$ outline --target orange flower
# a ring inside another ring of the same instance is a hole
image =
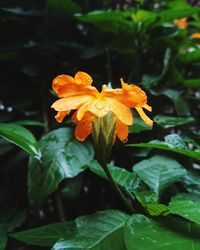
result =
[[[114,113],[115,121],[115,128],[114,139],[116,136],[122,141],[126,140],[128,136],[128,125],[132,125],[133,121],[132,113],[130,108],[135,108],[141,117],[148,125],[152,125],[152,120],[146,116],[142,108],[144,108],[151,111],[151,107],[147,106],[147,96],[140,88],[134,85],[128,85],[121,80],[122,88],[114,89],[108,89],[106,85],[102,85],[102,90],[100,93],[95,87],[91,86],[92,78],[87,73],[79,72],[73,77],[66,75],[60,75],[53,80],[53,89],[61,99],[60,99],[53,103],[52,108],[59,112],[55,117],[58,122],[61,122],[66,115],[70,113],[71,110],[78,110],[72,115],[72,120],[77,123],[75,131],[75,136],[78,140],[83,141],[87,138],[88,135],[92,133],[93,129],[93,124],[97,118],[102,118],[110,112]]]
[[[194,33],[190,36],[194,39],[200,39],[200,32],[195,32],[197,33]]]
[[[187,18],[180,18],[182,19],[178,19],[174,21],[175,25],[179,28],[182,29],[186,29],[187,28],[189,24],[188,23]]]

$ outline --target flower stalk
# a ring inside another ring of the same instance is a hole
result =
[[[130,203],[127,200],[125,196],[117,184],[114,180],[110,172],[106,163],[101,163],[101,165],[109,180],[121,201],[122,201],[124,205],[131,214],[135,211],[134,210]]]
[[[127,200],[125,196],[117,184],[114,180],[108,168],[107,164],[110,158],[112,148],[116,125],[116,118],[112,112],[110,112],[102,118],[96,118],[96,119],[93,123],[93,139],[95,147],[96,158],[99,163],[102,167],[107,177],[112,185],[118,196],[123,203],[124,205],[131,214],[134,210]]]

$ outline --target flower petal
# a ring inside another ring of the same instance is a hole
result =
[[[143,105],[142,107],[151,112],[152,111],[152,107],[147,104]]]
[[[88,102],[91,98],[91,96],[83,95],[79,96],[75,96],[66,98],[62,98],[53,103],[51,107],[55,109],[57,111],[68,111],[70,110],[79,108],[83,103]]]
[[[98,94],[98,90],[94,87],[93,86],[89,86],[83,85],[85,86],[74,84],[70,84],[72,85],[65,85],[58,90],[58,96],[61,97],[69,97],[79,95],[89,95],[96,96]]]
[[[64,117],[70,113],[70,111],[59,111],[55,117],[56,121],[60,123],[61,122],[63,121]]]
[[[122,89],[107,89],[104,87],[102,91],[102,93],[105,97],[109,97],[113,99],[114,99],[130,108],[133,108],[138,105],[143,106],[147,101],[147,97],[144,91],[142,91],[142,89],[133,84],[129,85],[123,82],[123,81],[121,78]]]
[[[89,112],[87,112],[82,119],[82,120],[79,121],[75,129],[75,135],[76,139],[80,141],[84,141],[92,132],[92,122],[95,117],[94,115]]]
[[[76,84],[83,85],[91,85],[93,81],[92,77],[88,74],[84,72],[80,71],[78,72],[77,72],[74,79],[75,79]]]
[[[146,115],[141,107],[137,107],[134,109],[136,109],[142,119],[147,125],[152,126],[153,125],[153,121]]]
[[[126,141],[128,136],[128,126],[120,121],[120,120],[117,119],[116,125],[116,129],[115,132],[118,137],[121,141]]]
[[[195,32],[197,33],[194,33],[190,36],[194,39],[200,39],[200,32]]]
[[[53,90],[57,93],[58,93],[59,89],[65,85],[67,84],[71,84],[70,85],[75,83],[74,78],[68,75],[61,75],[57,76],[57,77],[53,79],[52,86]]]
[[[127,107],[121,103],[111,98],[107,98],[110,105],[110,111],[112,111],[121,122],[127,125],[132,125],[133,121],[133,118],[131,110]]]
[[[177,27],[181,29],[183,29],[187,28],[189,24],[187,20],[187,18],[183,18],[179,19],[176,19],[174,22]]]

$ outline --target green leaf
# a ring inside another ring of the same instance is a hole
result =
[[[189,64],[195,62],[199,62],[200,58],[200,49],[195,49],[192,51],[187,50],[183,55],[183,53],[179,55],[177,59],[178,61],[178,62],[186,64]]]
[[[18,6],[17,7],[13,7],[9,8],[8,7],[0,8],[1,10],[2,11],[17,15],[26,16],[34,16],[32,17],[42,16],[42,12],[40,11],[35,8],[30,9],[26,9]]]
[[[188,80],[184,80],[183,83],[186,87],[191,88],[200,88],[200,79],[186,79]]]
[[[44,123],[38,121],[32,120],[18,120],[20,121],[15,121],[15,125],[16,124],[23,126],[35,126],[44,127],[45,126]]]
[[[168,69],[170,64],[170,60],[171,58],[172,52],[170,48],[167,48],[165,52],[163,63],[163,68],[160,78],[160,80],[163,78],[166,73]]]
[[[120,250],[125,249],[123,237],[124,232],[123,231],[125,223],[129,216],[121,212],[112,210],[107,210],[109,211],[104,211],[98,212],[92,215],[81,217],[75,220],[76,227],[75,232],[71,238],[69,239],[66,234],[62,239],[58,240],[56,244],[51,248],[54,250],[76,250],[80,249],[89,250],[89,249],[96,250],[103,249],[107,250],[109,249],[116,250]]]
[[[137,117],[134,116],[134,120],[133,125],[129,126],[129,133],[139,133],[143,131],[147,131],[152,130],[152,126],[148,126],[141,118]]]
[[[154,140],[147,143],[143,143],[129,144],[127,146],[135,147],[150,148],[152,149],[153,148],[165,150],[170,151],[177,153],[193,158],[197,160],[200,160],[200,152],[198,151],[194,151],[189,149],[184,142],[180,136],[176,134],[171,134],[164,137],[164,141]]]
[[[191,171],[191,170],[186,173],[188,174],[183,177],[182,178],[182,182],[187,191],[193,194],[200,195],[200,174],[198,174],[198,171]]]
[[[178,194],[172,197],[171,200],[172,201],[182,200],[180,201],[187,200],[185,201],[190,200],[196,202],[200,202],[200,196],[196,194],[190,193],[178,193]]]
[[[150,191],[144,191],[140,192],[136,191],[134,193],[137,199],[143,207],[146,207],[147,204],[157,204],[159,198],[157,193]]]
[[[151,216],[157,216],[168,213],[168,207],[163,204],[157,204],[158,200],[159,199],[158,194],[151,191],[147,191],[137,192],[138,191],[134,192],[134,193],[137,199],[140,203],[146,210]]]
[[[73,233],[74,227],[74,223],[72,222],[64,222],[62,223],[57,223],[44,226],[32,229],[14,233],[10,234],[10,236],[18,240],[28,244],[39,246],[51,246],[60,238],[66,236],[64,237],[70,237]]]
[[[144,160],[138,163],[133,166],[133,171],[138,175],[141,180],[145,182],[147,186],[157,194],[160,195],[167,187],[176,182],[183,176],[186,174],[186,170],[175,160],[171,158],[163,156],[156,155],[146,160]]]
[[[199,201],[189,200],[183,199],[185,200],[180,200],[180,197],[178,200],[174,199],[170,202],[168,206],[169,210],[172,214],[175,214],[180,216],[195,223],[200,224],[200,199]]]
[[[190,115],[190,111],[187,103],[183,97],[182,94],[183,96],[182,92],[174,89],[169,89],[170,88],[161,90],[154,91],[152,89],[152,94],[159,95],[164,95],[168,97],[172,102],[174,105],[176,111],[179,116],[188,116]]]
[[[81,11],[80,5],[79,5],[73,1],[71,0],[47,0],[46,7],[54,11],[62,13],[67,15],[68,14],[72,15],[78,13],[82,12]]]
[[[135,173],[132,173],[123,168],[115,167],[117,166],[108,165],[108,168],[115,182],[119,185],[127,190],[127,191],[132,192],[137,188],[139,184],[139,180],[136,175]],[[107,179],[107,177],[103,169],[97,161],[92,161],[89,165],[90,170],[99,176],[104,178]]]
[[[142,250],[146,249],[151,250],[167,250],[171,249],[175,250],[196,250],[200,249],[200,242],[199,238],[200,228],[197,226],[187,222],[171,218],[167,218],[167,220],[163,220],[159,222],[150,219],[142,215],[133,215],[127,222],[125,228],[125,243],[128,250]]]
[[[194,118],[192,117],[176,117],[160,115],[158,115],[154,117],[154,122],[156,123],[163,128],[168,128],[184,125],[189,123],[194,122]]]
[[[6,248],[7,242],[7,228],[6,224],[0,224],[0,250],[4,250]]]
[[[158,13],[159,19],[160,17],[159,22],[162,23],[173,21],[173,20],[182,18],[191,16],[199,12],[200,10],[200,8],[198,7],[189,7],[187,8],[180,8],[164,10]]]
[[[105,32],[119,33],[122,32],[128,33],[132,33],[134,24],[129,19],[128,21],[127,17],[130,17],[130,13],[125,11],[94,11],[84,15],[76,15],[77,18],[81,21],[82,21],[94,24],[96,26]]]
[[[42,137],[40,141],[41,150],[42,154],[42,164],[35,160],[36,159],[31,158],[29,162],[28,183],[28,192],[30,203],[37,206],[41,205],[51,193],[55,191],[61,181],[67,178],[71,178],[76,176],[85,169],[87,164],[93,159],[94,152],[92,146],[89,142],[81,143],[74,139],[73,134],[73,130],[69,128],[60,128],[49,133]]]
[[[145,28],[143,27],[148,27],[154,23],[157,17],[158,16],[154,13],[150,11],[139,9],[136,13],[132,14],[132,18],[134,22],[141,26],[142,26],[143,30]]]
[[[151,216],[156,216],[165,215],[169,214],[169,210],[167,206],[163,204],[147,204],[146,207],[146,209]]]
[[[0,126],[0,136],[9,141],[15,144],[23,149],[31,155],[36,158],[39,159],[41,158],[41,153],[39,149],[39,146],[34,136],[30,131],[23,127],[15,124],[7,123],[1,123]]]
[[[170,0],[172,1],[167,1],[166,4],[169,8],[177,8],[175,9],[179,8],[182,9],[183,7],[186,8],[190,7],[189,3],[186,2],[186,0]]]

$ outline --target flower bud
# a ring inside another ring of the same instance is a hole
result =
[[[92,133],[95,147],[96,155],[97,160],[101,163],[106,162],[108,162],[111,152],[112,148],[116,125],[116,117],[112,112],[108,112],[106,115],[100,118],[101,117],[96,117],[96,118],[93,122],[93,131]]]

